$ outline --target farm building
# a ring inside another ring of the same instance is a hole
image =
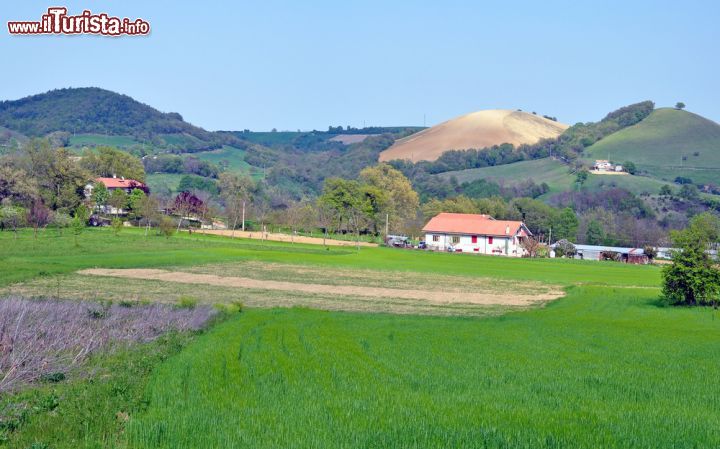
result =
[[[532,234],[522,221],[514,221],[496,220],[487,215],[451,213],[440,213],[429,221],[422,230],[425,235],[427,249],[443,251],[466,252],[477,254],[496,255],[519,257],[523,256],[525,252],[521,245],[523,240]]]
[[[649,263],[649,259],[642,248],[613,247],[609,246],[581,245],[575,245],[576,253],[574,259],[593,260],[613,260],[621,262],[637,264],[645,264]]]
[[[100,177],[95,179],[95,182],[104,184],[108,191],[112,192],[113,190],[122,189],[129,195],[135,188],[141,190],[147,193],[149,191],[146,185],[139,181],[132,179],[126,179],[123,177],[119,178],[115,177]],[[93,184],[89,184],[84,187],[86,197],[92,196]]]

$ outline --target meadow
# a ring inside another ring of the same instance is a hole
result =
[[[561,192],[570,191],[575,189],[576,175],[570,173],[568,166],[556,160],[548,158],[533,160],[523,161],[510,164],[448,172],[438,175],[447,178],[454,176],[461,183],[481,179],[497,182],[507,186],[516,185],[531,178],[536,184],[548,183],[549,191],[542,198]],[[623,188],[637,195],[647,193],[656,195],[664,184],[676,188],[674,184],[645,176],[622,176],[600,175],[591,174],[582,187],[592,192],[613,187]]]
[[[168,239],[129,229],[116,236],[104,229],[87,229],[76,247],[71,234],[47,230],[34,240],[31,232],[0,232],[0,288],[5,292],[26,288],[53,289],[57,282],[69,298],[71,290],[95,289],[93,294],[144,291],[152,301],[194,294],[202,301],[248,301],[242,313],[231,315],[206,332],[167,348],[162,341],[137,350],[93,360],[99,372],[115,371],[96,382],[79,379],[26,392],[28,405],[54,394],[58,404],[50,411],[35,411],[0,447],[94,448],[359,447],[431,448],[436,447],[529,448],[708,448],[720,446],[720,396],[714,394],[720,369],[720,314],[717,310],[667,307],[660,299],[658,267],[586,261],[502,258],[378,248],[337,248],[181,234]],[[450,314],[415,310],[387,313],[376,307],[347,312],[322,301],[292,302],[289,295],[247,291],[77,275],[78,270],[90,268],[155,268],[261,279],[392,288],[491,290],[564,288],[565,298],[523,309],[495,308],[484,314],[461,308]]]

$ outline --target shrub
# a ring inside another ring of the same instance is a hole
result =
[[[112,229],[115,236],[118,236],[121,231],[122,231],[123,225],[123,221],[116,217],[112,219],[111,224]]]
[[[158,228],[159,230],[159,234],[164,236],[169,239],[175,232],[175,226],[173,221],[170,217],[164,216],[159,220]]]
[[[185,309],[194,309],[197,305],[199,301],[197,298],[189,296],[182,296],[178,299],[177,306],[178,308]]]

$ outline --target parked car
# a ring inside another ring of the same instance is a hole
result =
[[[418,249],[427,249],[427,245],[425,241],[420,241],[417,246]]]

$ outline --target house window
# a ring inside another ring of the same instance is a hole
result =
[[[451,241],[454,244],[456,244],[460,242],[460,237],[458,236],[452,236]]]
[[[494,237],[490,236],[488,238],[488,244],[493,244],[493,238]]]
[[[474,244],[476,244],[478,239],[476,235],[473,235],[471,239],[471,242]]]
[[[433,235],[432,237],[432,241],[434,242],[438,242],[439,240],[439,236],[437,235]]]

